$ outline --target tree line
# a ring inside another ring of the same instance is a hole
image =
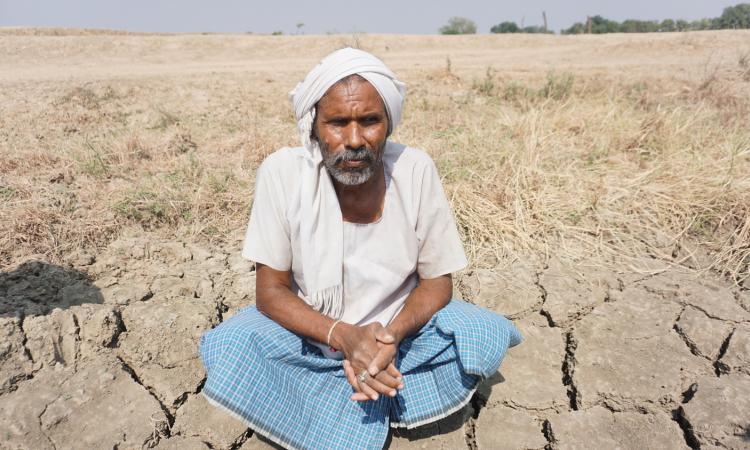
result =
[[[661,21],[635,20],[631,19],[620,22],[610,20],[598,15],[589,18],[586,23],[580,22],[575,23],[569,28],[562,30],[562,34],[575,34],[590,33],[594,34],[613,33],[639,33],[710,30],[729,29],[750,29],[750,3],[745,3],[725,8],[721,16],[714,18],[707,18],[690,21],[667,19]]]
[[[613,33],[636,33],[734,29],[750,29],[750,3],[743,3],[725,8],[721,16],[714,18],[706,18],[692,21],[667,19],[661,21],[628,19],[622,22],[607,19],[599,15],[588,17],[586,22],[578,22],[566,29],[561,30],[561,34],[577,34],[590,33],[594,34]],[[451,17],[447,24],[439,29],[440,34],[475,34],[477,30],[476,24],[472,20],[462,17]],[[512,21],[504,21],[490,28],[490,33],[554,33],[545,26],[534,25],[522,27]]]

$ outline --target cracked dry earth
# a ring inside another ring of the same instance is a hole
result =
[[[457,277],[457,289],[466,299],[512,318],[525,336],[524,343],[510,351],[499,373],[483,382],[469,406],[440,422],[413,430],[395,432],[386,445],[393,449],[621,449],[750,448],[750,292],[645,259],[639,270],[609,271],[591,261],[551,261],[545,264],[517,262],[494,270],[479,269]],[[205,376],[196,350],[200,335],[254,300],[254,275],[251,264],[239,258],[239,241],[217,248],[136,235],[119,239],[99,256],[76,255],[69,268],[31,261],[0,275],[0,449],[158,448],[163,449],[253,449],[274,447],[241,423],[210,407],[200,394]]]

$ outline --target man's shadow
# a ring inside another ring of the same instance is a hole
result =
[[[56,265],[40,261],[29,261],[8,272],[0,272],[0,318],[36,316],[49,314],[55,308],[66,309],[76,305],[89,304],[103,304],[103,297],[100,291],[91,281],[87,274],[75,269]]]

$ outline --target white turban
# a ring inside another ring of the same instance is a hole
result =
[[[328,55],[314,68],[307,75],[289,94],[294,110],[302,144],[308,151],[308,162],[301,176],[301,253],[303,277],[307,293],[306,300],[317,311],[337,319],[343,315],[343,220],[333,184],[323,162],[323,158],[318,143],[310,138],[315,116],[315,105],[336,82],[350,75],[358,74],[370,83],[377,91],[385,104],[390,134],[399,124],[405,96],[405,84],[399,81],[383,62],[371,54],[364,51],[345,47]]]

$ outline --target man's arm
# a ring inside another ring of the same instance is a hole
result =
[[[326,343],[329,331],[334,324],[334,320],[316,311],[291,291],[291,271],[279,271],[262,264],[256,264],[256,306],[259,311],[292,332],[322,343]],[[331,336],[331,345],[343,352],[354,373],[359,373],[366,369],[380,350],[375,335],[382,327],[378,322],[362,327],[339,322]],[[399,373],[394,366],[386,364],[382,369],[387,369],[368,378],[365,383],[360,383],[347,372],[347,378],[357,392],[351,399],[356,400],[377,399],[378,394],[395,396],[397,388],[401,386]]]
[[[398,342],[417,332],[441,309],[448,304],[452,296],[452,278],[450,273],[433,279],[421,279],[418,285],[410,294],[405,301],[405,305],[399,313],[385,329],[391,333]]]
[[[279,271],[258,263],[256,267],[256,306],[259,311],[292,332],[319,342],[325,343],[327,338],[327,332],[333,324],[334,320],[314,310],[300,298],[291,291],[291,271]]]

